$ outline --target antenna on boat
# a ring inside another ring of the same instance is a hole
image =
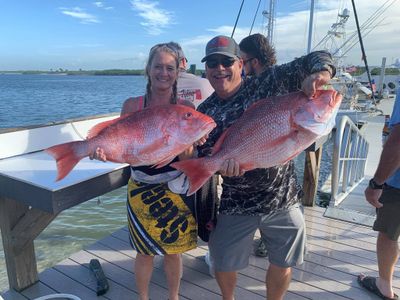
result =
[[[367,74],[370,87],[372,88],[372,83],[371,76],[370,74],[364,47],[362,38],[356,9],[355,5],[354,0],[351,0],[353,8],[355,18],[359,40],[363,57],[364,62],[366,69]],[[374,91],[372,91],[372,99],[374,103],[375,107],[376,106],[376,102],[375,98]]]
[[[237,24],[239,17],[241,13],[242,8],[244,3],[244,0],[242,0],[242,2],[237,16],[233,30],[231,36],[232,39],[234,35],[234,34]]]

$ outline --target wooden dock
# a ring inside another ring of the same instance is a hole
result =
[[[305,263],[293,269],[293,276],[289,291],[285,299],[378,299],[373,295],[367,292],[358,285],[356,276],[362,272],[369,275],[377,276],[377,267],[375,251],[375,242],[376,234],[369,227],[323,217],[324,209],[319,207],[306,207],[305,212],[307,227],[307,253]],[[123,228],[39,274],[39,282],[19,293],[13,290],[7,292],[2,296],[5,300],[34,299],[44,295],[56,293],[67,293],[79,296],[82,300],[99,299],[116,299],[121,300],[138,298],[133,270],[135,258],[135,253],[129,245],[127,228]],[[207,245],[201,241],[198,248],[188,252],[183,255],[184,270],[180,290],[181,299],[221,299],[219,288],[214,278],[209,275],[208,268],[203,259],[207,249]],[[264,284],[265,272],[268,265],[268,259],[252,256],[249,267],[241,271],[238,277],[236,293],[236,299],[265,299],[265,288]],[[158,257],[155,262],[155,267],[150,287],[151,299],[167,299],[168,295],[165,278],[162,267],[162,258]],[[93,258],[98,258],[108,279],[110,288],[106,295],[96,297],[96,282],[88,267],[88,263]],[[394,282],[395,292],[400,294],[400,268],[396,267]]]

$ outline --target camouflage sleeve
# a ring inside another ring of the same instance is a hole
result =
[[[331,75],[331,79],[336,73],[336,69],[330,53],[326,51],[315,51],[306,56],[305,57],[305,68],[310,68],[309,74],[310,74],[322,71],[328,71]]]
[[[335,75],[336,71],[331,55],[325,51],[315,51],[305,56],[298,58],[291,62],[283,65],[277,66],[275,69],[276,76],[275,77],[276,80],[287,87],[289,92],[296,91],[301,89],[301,84],[306,77],[314,73],[321,71],[327,71],[331,73],[331,77]]]
[[[301,83],[306,77],[316,72],[323,71],[329,71],[332,77],[335,75],[336,71],[331,55],[325,51],[316,51],[309,54],[282,65],[272,67],[268,69],[259,76],[258,79],[259,80],[257,90],[259,97],[263,97],[297,91],[301,89]]]

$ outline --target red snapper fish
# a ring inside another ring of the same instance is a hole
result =
[[[75,141],[57,145],[44,150],[56,159],[58,173],[56,181],[63,179],[74,167],[80,160],[92,153],[99,147],[103,149],[108,161],[120,163],[127,163],[133,166],[150,165],[161,167],[168,163],[202,137],[210,132],[216,125],[213,119],[187,106],[178,105],[165,105],[148,108],[104,122],[98,124],[89,130],[87,139],[82,141]]]
[[[193,194],[216,172],[220,169],[223,162],[227,159],[233,159],[239,163],[241,170],[247,171],[258,168],[266,168],[287,163],[313,143],[318,137],[328,134],[332,129],[335,123],[335,117],[343,96],[332,90],[319,90],[312,98],[308,98],[303,92],[296,92],[285,95],[261,99],[247,109],[240,118],[235,121],[219,138],[213,148],[212,155],[208,157],[197,158],[173,163],[171,166],[182,171],[187,175],[190,185],[188,195]]]

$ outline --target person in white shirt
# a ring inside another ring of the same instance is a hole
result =
[[[184,100],[189,101],[194,104],[196,108],[207,98],[214,92],[214,90],[208,80],[209,79],[199,77],[187,72],[187,59],[180,45],[174,42],[170,42],[169,44],[175,47],[179,56],[179,71],[177,87],[178,99],[182,101]]]

